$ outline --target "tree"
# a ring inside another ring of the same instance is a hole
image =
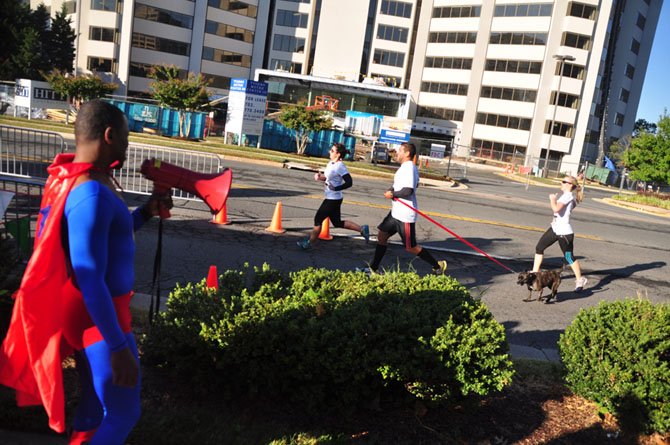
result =
[[[0,79],[5,80],[14,80],[20,76],[14,64],[14,57],[18,52],[19,45],[23,40],[23,33],[25,29],[30,28],[30,10],[29,5],[15,0],[0,0],[0,28],[2,31],[2,38],[0,38]]]
[[[280,123],[286,127],[295,131],[297,154],[304,154],[310,136],[310,132],[332,128],[333,120],[327,112],[320,110],[309,110],[302,101],[302,103],[287,105],[282,107],[278,119]]]
[[[180,70],[177,66],[171,65],[154,66],[150,71],[148,76],[155,80],[150,85],[153,98],[158,101],[160,105],[178,110],[179,118],[179,133],[180,137],[188,138],[190,134],[190,117],[185,116],[187,111],[194,111],[203,108],[209,101],[209,93],[207,89],[209,82],[202,74],[195,75],[189,72],[186,78],[180,78]]]
[[[48,38],[49,43],[48,48],[50,66],[55,69],[67,72],[71,71],[73,67],[75,53],[74,46],[76,35],[71,26],[72,21],[67,16],[67,10],[64,3],[60,10],[53,19],[51,25],[51,29]]]
[[[623,161],[625,166],[630,170],[630,177],[635,180],[666,183],[670,183],[670,117],[666,111],[657,124],[657,130],[656,134],[644,131],[638,136],[631,139],[631,147],[628,151],[624,153]]]
[[[648,122],[644,119],[639,119],[635,122],[633,131],[632,136],[635,137],[639,136],[643,132],[652,133],[652,134],[656,133],[657,129],[657,124]]]
[[[24,31],[20,45],[16,48],[16,52],[10,58],[13,69],[13,74],[15,78],[38,79],[44,78],[40,72],[41,61],[40,63],[42,45],[40,41],[39,33],[35,29],[29,28]]]
[[[114,83],[107,83],[95,75],[90,74],[74,76],[62,71],[55,70],[45,77],[54,90],[60,95],[68,97],[71,103],[78,109],[82,102],[103,97],[114,92],[119,87]]]

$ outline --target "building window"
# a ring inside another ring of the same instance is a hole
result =
[[[202,59],[222,63],[249,68],[251,64],[251,56],[243,54],[207,47],[203,47]]]
[[[257,14],[257,6],[252,5],[238,0],[208,0],[208,6],[224,10],[244,16],[256,18]]]
[[[552,5],[548,3],[543,4],[518,4],[500,5],[496,6],[494,15],[498,17],[517,17],[540,16],[551,16],[552,12]]]
[[[595,20],[596,16],[596,7],[592,5],[588,5],[576,2],[570,2],[568,10],[568,15],[570,16],[582,18],[590,20]]]
[[[91,10],[112,11],[116,11],[117,0],[91,0]]]
[[[552,91],[550,99],[550,103],[555,106],[560,106],[569,108],[578,109],[580,101],[579,96],[566,93],[559,93],[557,102],[556,96],[556,92]]]
[[[426,57],[425,63],[425,67],[430,68],[455,69],[461,69],[470,70],[472,67],[472,58],[460,58],[438,57]]]
[[[620,92],[620,96],[619,98],[622,102],[627,103],[629,99],[629,94],[630,94],[629,90],[625,89],[626,88],[621,88]]]
[[[380,11],[381,14],[394,16],[407,18],[411,18],[412,8],[412,3],[405,2],[401,1],[387,0],[382,0]]]
[[[639,54],[640,46],[640,42],[633,38],[631,44],[631,48],[630,48],[633,53],[637,55]]]
[[[509,60],[487,59],[486,61],[485,70],[489,71],[508,72],[518,73],[541,74],[542,62],[518,60]]]
[[[408,38],[408,28],[392,26],[390,25],[379,24],[377,30],[377,38],[379,39],[392,41],[397,42],[406,43]]]
[[[527,118],[523,118],[515,116],[501,115],[490,113],[477,113],[476,119],[476,123],[484,125],[523,130],[527,131],[530,130],[531,124],[531,119]]]
[[[646,23],[646,17],[640,13],[638,13],[638,15],[636,23],[637,27],[639,27],[643,31]]]
[[[588,50],[590,49],[591,41],[590,37],[586,35],[577,34],[569,32],[564,32],[561,45],[579,49]]]
[[[390,51],[388,50],[376,49],[373,56],[373,63],[384,65],[399,67],[404,67],[404,62],[405,54],[400,52]]]
[[[625,71],[625,76],[631,79],[633,79],[635,72],[635,68],[629,63],[628,62]]]
[[[427,82],[423,81],[421,85],[421,92],[427,92],[441,94],[459,95],[463,96],[467,95],[468,91],[468,85],[466,84],[449,83],[435,82]]]
[[[131,62],[129,66],[129,73],[131,76],[142,77],[146,78],[154,67],[154,65],[137,62]],[[186,79],[188,75],[188,71],[183,69],[178,69],[178,78],[182,79]]]
[[[139,19],[143,19],[149,21],[171,25],[188,29],[192,29],[193,23],[193,18],[192,16],[162,9],[147,5],[136,3],[134,17]]]
[[[546,121],[544,133],[547,134],[552,134],[556,136],[568,137],[569,138],[573,136],[574,126],[571,124],[555,121],[554,121],[552,126],[552,121]]]
[[[187,56],[190,51],[190,44],[183,42],[137,33],[133,33],[132,44],[133,47],[164,52],[178,55]]]
[[[114,72],[115,64],[113,59],[94,57],[88,57],[87,65],[87,69],[91,71],[106,72]]]
[[[292,73],[302,73],[302,63],[296,63],[289,60],[273,59],[272,58],[270,66],[272,70],[284,71]]]
[[[101,41],[112,42],[116,42],[116,30],[113,28],[89,27],[89,40]]]
[[[246,29],[230,25],[207,20],[205,26],[205,32],[210,34],[241,41],[249,43],[253,43],[254,37],[254,32]]]
[[[620,127],[623,126],[624,120],[624,115],[620,113],[617,112],[615,116],[614,123],[616,125]]]
[[[490,44],[504,44],[527,45],[546,45],[547,33],[526,33],[494,32],[490,36]]]
[[[474,44],[476,41],[477,32],[431,32],[429,35],[429,43],[467,43]]]
[[[526,147],[524,146],[517,145],[487,140],[473,139],[471,148],[475,149],[479,153],[476,155],[480,156],[484,153],[494,151],[513,156],[518,155],[523,155],[526,151]]]
[[[578,65],[572,64],[565,62],[563,65],[563,71],[562,76],[568,77],[580,80],[583,80],[585,72],[584,67]],[[560,63],[556,65],[556,70],[555,74],[559,76]]]
[[[398,88],[401,86],[401,78],[396,76],[391,76],[380,74],[371,73],[369,76],[376,79],[382,79],[385,83],[386,85],[391,87]]]
[[[308,19],[308,15],[306,14],[293,11],[279,9],[277,12],[275,25],[296,28],[307,28]]]
[[[456,6],[452,7],[437,7],[433,8],[432,18],[459,18],[476,17],[480,17],[481,10],[481,6]]]
[[[69,15],[69,14],[73,14],[76,13],[76,6],[77,2],[75,1],[66,1],[62,4],[65,6],[65,13]]]
[[[281,34],[274,35],[273,50],[279,51],[300,53],[304,53],[305,42],[305,38],[298,38],[294,36],[283,35]]]
[[[480,94],[480,97],[485,98],[508,100],[533,103],[536,99],[536,90],[512,88],[488,86],[482,86]]]
[[[464,111],[462,110],[449,109],[434,107],[430,107],[418,106],[416,117],[423,117],[427,118],[447,120],[458,121],[463,121],[464,115]]]
[[[214,75],[203,73],[203,76],[210,82],[208,86],[213,88],[224,89],[230,89],[230,77]]]

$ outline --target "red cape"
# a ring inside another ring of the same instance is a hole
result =
[[[34,251],[29,261],[19,289],[14,296],[15,302],[10,326],[0,350],[0,383],[16,389],[18,406],[25,406],[42,404],[48,414],[50,427],[59,433],[65,430],[64,397],[62,367],[62,360],[72,353],[72,348],[64,339],[65,316],[64,311],[66,289],[73,289],[68,277],[66,258],[61,239],[62,221],[66,199],[78,176],[89,171],[93,165],[88,163],[73,163],[74,154],[59,154],[48,168],[49,175],[45,187],[38,219]]]

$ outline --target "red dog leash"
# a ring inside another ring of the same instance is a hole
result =
[[[472,244],[457,234],[436,221],[424,213],[414,208],[400,199],[394,197],[393,200],[399,202],[425,218],[442,229],[458,239],[460,241],[499,265],[505,269],[512,273],[516,273],[511,269],[500,262]]]

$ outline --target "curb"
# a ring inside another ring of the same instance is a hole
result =
[[[670,218],[670,211],[663,209],[658,209],[654,207],[639,204],[616,200],[611,198],[593,198],[595,201],[607,204],[613,206],[627,209],[650,215],[663,217],[664,218]]]

